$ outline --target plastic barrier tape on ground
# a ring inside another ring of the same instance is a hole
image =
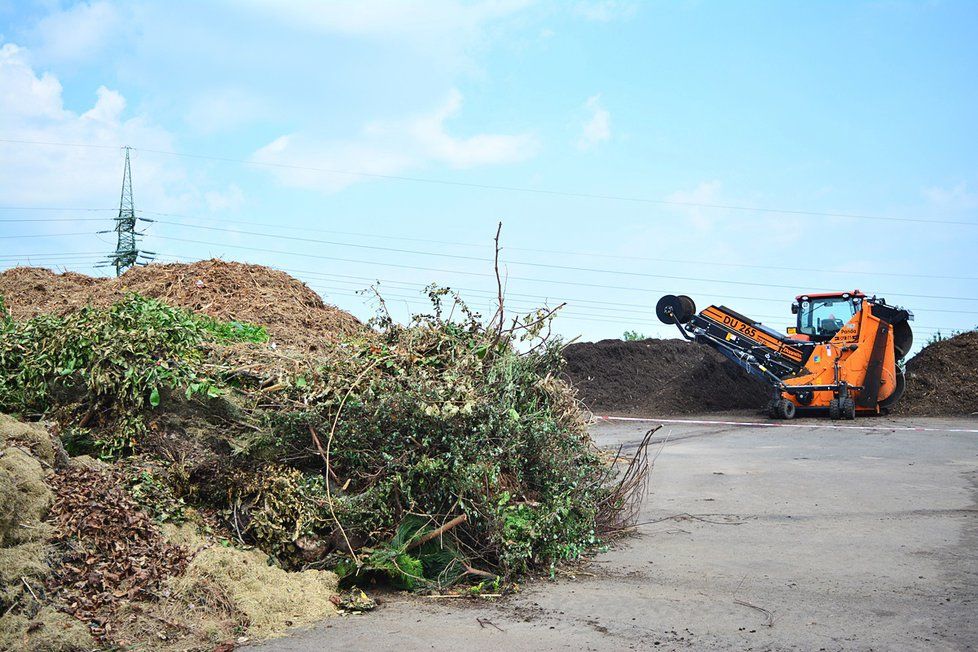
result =
[[[978,429],[956,428],[943,428],[908,426],[871,426],[820,424],[815,424],[798,422],[784,423],[736,421],[680,419],[662,419],[639,417],[623,417],[595,415],[594,419],[607,421],[643,422],[702,425],[724,425],[754,427],[782,427],[836,429],[893,431],[928,432],[965,433],[978,433]]]

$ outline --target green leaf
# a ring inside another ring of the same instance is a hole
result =
[[[153,388],[150,394],[150,403],[154,408],[159,406],[161,400],[160,393],[158,388]]]
[[[307,382],[305,378],[302,376],[298,376],[295,381],[295,385],[298,387],[303,388],[307,386]]]

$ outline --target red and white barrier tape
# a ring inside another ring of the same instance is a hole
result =
[[[978,428],[973,429],[961,428],[941,428],[914,426],[845,425],[799,422],[763,422],[681,419],[605,416],[595,415],[595,419],[606,421],[614,421],[673,424],[710,425],[721,425],[768,428],[784,427],[856,430],[902,431],[919,432],[974,433],[978,433]]]

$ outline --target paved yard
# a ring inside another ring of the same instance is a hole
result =
[[[711,423],[668,423],[658,433],[668,438],[655,465],[651,494],[643,511],[641,533],[599,556],[585,574],[531,583],[521,594],[496,604],[395,596],[370,615],[334,618],[306,631],[252,648],[265,651],[340,649],[537,649],[968,650],[978,646],[978,431],[977,419],[879,419],[861,419],[839,430],[822,420],[798,420],[777,428]],[[649,424],[638,422],[605,422],[594,427],[594,437],[603,447],[638,442]],[[932,430],[900,430],[915,426]]]

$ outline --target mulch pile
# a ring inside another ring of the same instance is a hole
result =
[[[575,343],[565,347],[566,376],[578,390],[581,398],[592,412],[625,415],[660,416],[740,409],[761,409],[771,395],[771,390],[762,382],[751,377],[719,353],[707,347],[678,339],[627,341],[610,339],[592,343]]]
[[[172,305],[198,311],[224,321],[237,320],[265,326],[274,342],[313,351],[328,343],[367,332],[365,326],[352,315],[326,303],[309,287],[284,272],[257,265],[211,259],[188,264],[174,263],[132,268],[119,278],[95,278],[71,272],[59,274],[43,268],[16,267],[0,273],[0,293],[14,319],[23,320],[43,313],[64,314],[88,304],[108,306],[131,292],[163,300]]]
[[[89,624],[93,635],[100,637],[107,635],[111,627],[110,616],[120,601],[154,600],[163,582],[169,577],[181,574],[187,566],[189,553],[186,548],[166,543],[158,528],[132,499],[118,476],[110,471],[79,467],[67,469],[48,478],[57,495],[48,517],[56,531],[52,541],[58,544],[63,554],[47,582],[47,589],[58,596],[68,613]]]
[[[932,344],[924,348],[907,362],[905,373],[907,382],[906,393],[893,409],[896,414],[937,416],[978,414],[978,331],[969,331]]]

